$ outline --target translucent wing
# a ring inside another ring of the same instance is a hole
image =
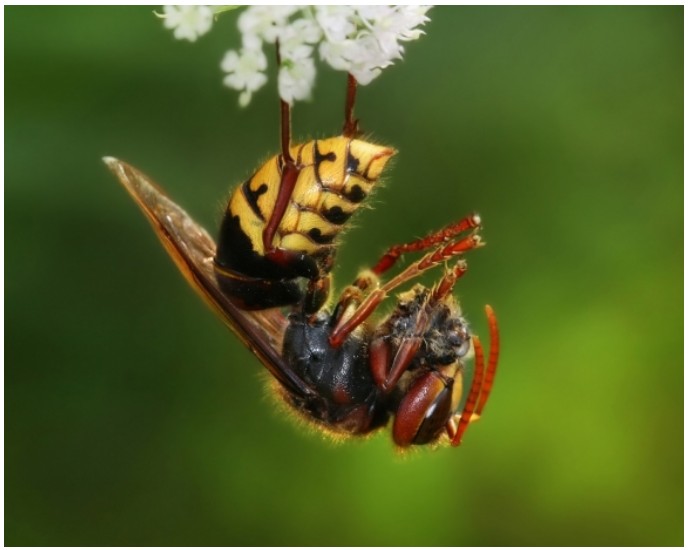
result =
[[[151,223],[156,234],[184,277],[210,307],[216,311],[242,341],[285,388],[294,394],[304,396],[311,395],[312,391],[293,372],[282,358],[282,339],[287,323],[285,316],[277,309],[254,312],[248,312],[237,308],[224,295],[217,284],[213,267],[216,245],[205,229],[199,225],[161,189],[144,174],[126,163],[111,157],[102,159],[124,186]]]

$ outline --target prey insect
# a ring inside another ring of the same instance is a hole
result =
[[[104,159],[150,221],[160,241],[191,286],[215,310],[276,379],[279,396],[300,415],[334,434],[365,435],[391,422],[393,439],[399,447],[446,442],[458,446],[468,425],[480,416],[491,392],[498,362],[499,334],[494,311],[486,305],[491,344],[486,358],[480,339],[472,333],[451,291],[467,269],[464,253],[484,245],[479,234],[480,218],[474,213],[426,237],[390,248],[371,269],[361,272],[329,308],[330,280],[339,236],[353,214],[372,191],[395,149],[362,140],[353,112],[357,81],[349,74],[342,135],[297,145],[291,143],[289,106],[281,101],[281,151],[233,191],[220,230],[218,243],[141,171],[112,157]],[[450,263],[432,289],[418,284],[397,295],[394,310],[381,321],[372,320],[379,305],[425,271]],[[403,254],[425,253],[395,275],[387,277]],[[468,392],[465,387],[466,365],[473,348],[475,364]]]

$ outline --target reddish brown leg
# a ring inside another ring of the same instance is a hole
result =
[[[284,252],[274,248],[273,240],[280,223],[289,204],[300,171],[290,153],[291,139],[291,109],[288,103],[281,99],[280,104],[282,176],[275,204],[271,215],[263,231],[262,237],[265,255],[279,264],[286,265],[292,260]],[[276,44],[276,54],[278,68],[281,63],[279,40]]]
[[[334,311],[333,318],[336,324],[340,323],[341,319],[345,316],[350,316],[352,308],[356,309],[361,303],[366,295],[371,289],[379,286],[379,278],[370,271],[367,270],[359,274],[355,281],[343,290],[339,298]]]
[[[446,242],[463,232],[480,226],[481,221],[479,215],[474,213],[464,218],[445,227],[440,230],[425,237],[408,243],[392,246],[379,260],[372,270],[376,274],[381,275],[392,267],[403,254],[425,250],[441,243]]]
[[[344,290],[338,302],[335,318],[339,319],[346,310],[352,305],[356,306],[362,302],[365,296],[373,287],[377,287],[379,282],[379,276],[393,267],[402,254],[406,253],[422,251],[442,243],[450,241],[454,237],[467,230],[479,227],[481,222],[480,217],[476,214],[472,214],[462,219],[453,223],[421,239],[391,247],[379,260],[373,269],[365,271],[357,277],[355,281]]]
[[[290,152],[291,140],[291,107],[284,101],[280,99],[282,173],[280,185],[272,213],[263,231],[262,238],[266,257],[278,264],[288,266],[299,260],[291,253],[273,247],[273,240],[292,197],[301,168],[297,166]],[[352,137],[358,133],[358,120],[354,119],[353,112],[356,97],[357,81],[351,74],[348,76],[347,95],[345,107],[345,121],[343,133],[348,137]],[[276,47],[277,66],[280,66],[281,60],[278,40]]]
[[[343,128],[343,135],[346,137],[356,137],[360,133],[358,125],[359,120],[355,119],[353,114],[357,88],[357,82],[354,76],[348,73],[347,88],[345,107],[345,122]]]
[[[451,242],[427,254],[420,260],[412,264],[379,288],[367,295],[351,316],[346,318],[342,317],[335,326],[330,336],[330,344],[335,347],[339,347],[345,340],[349,334],[368,318],[391,290],[417,277],[424,271],[439,264],[452,257],[478,247],[483,244],[479,236],[475,234],[456,242]]]
[[[291,143],[291,108],[289,104],[281,99],[280,106],[281,131],[280,138],[281,146],[280,161],[281,180],[273,210],[262,232],[262,238],[265,258],[278,265],[282,266],[296,275],[310,280],[303,303],[304,313],[311,314],[318,310],[327,298],[330,280],[324,277],[312,257],[306,254],[275,247],[273,241],[292,197],[301,168],[297,166],[295,161],[290,151]],[[276,45],[277,67],[281,64],[279,40]]]

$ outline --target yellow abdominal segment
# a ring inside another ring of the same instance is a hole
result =
[[[395,152],[392,148],[373,144],[363,141],[340,136],[322,140],[316,140],[292,147],[290,151],[299,171],[295,187],[272,243],[275,248],[312,254],[333,246],[336,238],[349,218],[358,208],[360,203],[369,195],[388,161]],[[228,215],[235,216],[239,219],[241,230],[250,239],[254,252],[264,256],[263,231],[271,217],[278,196],[282,173],[282,159],[278,155],[268,160],[253,176],[234,191],[228,206]]]

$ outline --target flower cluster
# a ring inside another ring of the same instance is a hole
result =
[[[418,28],[429,20],[426,14],[431,6],[249,6],[237,19],[242,38],[242,49],[227,51],[220,66],[225,73],[224,84],[240,92],[239,102],[243,107],[249,103],[253,94],[266,83],[267,58],[263,50],[264,45],[279,44],[279,58],[278,89],[281,98],[292,106],[295,101],[309,99],[315,81],[316,71],[314,56],[316,50],[321,59],[335,69],[350,72],[362,86],[368,84],[380,74],[382,70],[402,58],[404,51],[402,43],[417,39],[424,33]],[[199,25],[192,30],[180,31],[180,26],[175,27],[175,36],[192,40],[209,29]],[[172,18],[167,16],[165,25],[174,29]],[[200,11],[208,7],[196,7]]]

